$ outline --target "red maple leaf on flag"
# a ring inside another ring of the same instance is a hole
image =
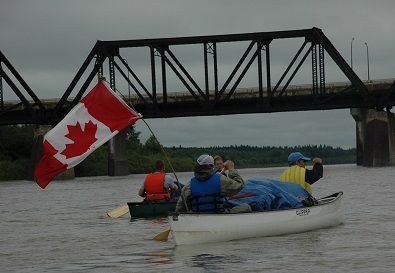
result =
[[[97,139],[95,136],[97,129],[97,125],[90,121],[87,123],[85,123],[85,130],[82,130],[81,126],[79,122],[75,125],[67,125],[69,133],[64,136],[74,141],[74,143],[66,144],[66,148],[60,153],[66,156],[66,158],[70,158],[74,157],[79,156],[86,152]]]

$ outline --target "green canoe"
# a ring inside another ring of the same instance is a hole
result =
[[[162,217],[167,217],[167,213],[170,212],[174,212],[176,207],[177,201],[170,201],[168,202],[128,202],[129,210],[132,219],[137,218]]]

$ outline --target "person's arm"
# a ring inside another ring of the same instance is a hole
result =
[[[144,189],[139,189],[138,195],[144,198],[145,196],[146,198],[146,194]]]
[[[178,191],[178,187],[176,183],[175,184],[173,179],[170,175],[166,175],[165,178],[165,188],[167,184],[168,185],[170,189],[174,192],[177,192]]]
[[[186,207],[187,205],[187,199],[190,195],[191,197],[190,183],[189,183],[183,187],[182,190],[180,197],[176,205],[175,212],[188,212],[190,209]]]
[[[244,188],[245,184],[243,179],[240,175],[234,168],[234,164],[233,162],[228,160],[224,164],[224,166],[229,172],[227,177],[221,175],[220,177],[221,189],[221,193],[226,195],[227,196],[231,196],[237,194],[240,190]]]
[[[314,184],[317,181],[323,177],[323,169],[322,160],[319,158],[315,158],[313,159],[314,165],[312,170],[308,170],[306,169],[305,181],[310,184]]]
[[[178,191],[178,187],[174,182],[174,187],[172,189],[173,192],[177,192]]]
[[[145,188],[145,182],[144,180],[139,190],[138,195],[144,198],[146,197]]]

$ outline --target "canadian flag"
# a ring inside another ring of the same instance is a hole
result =
[[[56,175],[66,170],[75,166],[81,162],[96,149],[116,135],[120,131],[126,127],[136,122],[142,116],[131,108],[111,90],[107,83],[101,81],[70,111],[66,117],[44,136],[43,151],[43,156],[36,167],[35,172],[36,181],[40,187],[44,189]]]

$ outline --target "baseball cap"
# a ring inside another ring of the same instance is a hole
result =
[[[295,162],[299,160],[310,161],[311,159],[304,156],[299,152],[294,152],[290,154],[288,158],[288,163],[290,164]]]
[[[214,165],[214,162],[213,157],[207,154],[203,154],[202,156],[201,154],[197,160],[197,163],[200,165]]]

